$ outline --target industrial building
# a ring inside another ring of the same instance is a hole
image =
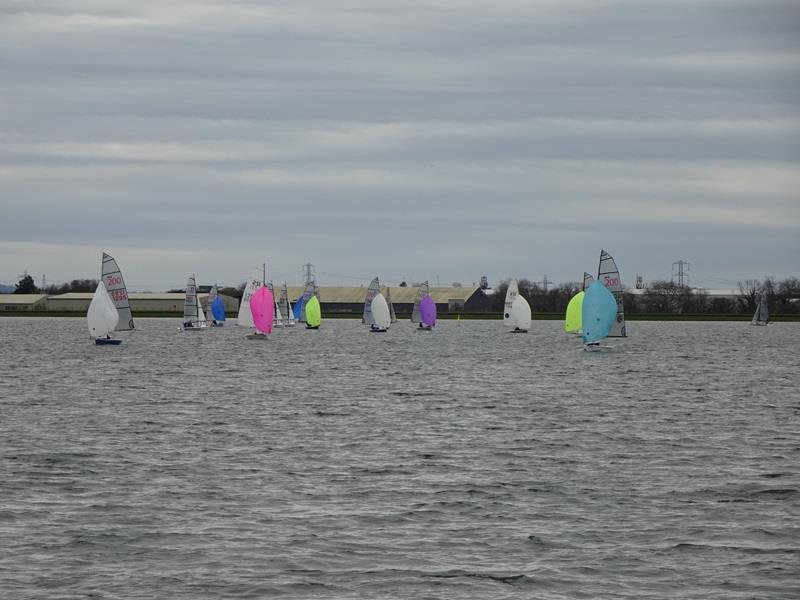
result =
[[[184,305],[185,293],[128,293],[129,300],[133,314],[173,312],[182,314]],[[89,293],[78,293],[74,292],[47,297],[46,310],[61,312],[86,312],[91,301],[93,294]],[[235,313],[238,309],[239,303],[237,299],[224,295],[220,295],[224,303],[226,312]],[[198,298],[202,306],[206,309],[208,294],[200,293]]]
[[[362,314],[367,287],[320,287],[320,298],[323,314]],[[455,313],[468,312],[468,302],[477,290],[473,288],[453,287],[431,287],[428,292],[436,304],[438,313]],[[401,313],[411,313],[418,290],[416,287],[407,287],[393,286],[388,288],[382,287],[383,296],[389,296],[396,312]],[[289,287],[288,291],[290,300],[293,304],[303,293],[304,287]],[[275,294],[280,294],[277,288]]]
[[[0,294],[0,311],[47,311],[65,313],[84,313],[88,310],[93,294],[72,292],[50,296],[39,294]],[[439,314],[488,312],[491,308],[488,294],[482,288],[452,287],[430,287],[429,292],[436,304]],[[320,287],[320,296],[323,315],[334,315],[361,314],[367,289],[364,285],[358,287]],[[185,296],[183,292],[176,291],[168,293],[129,293],[131,308],[135,315],[145,315],[149,313],[182,313]],[[410,314],[418,291],[416,287],[391,286],[388,291],[396,313]],[[239,307],[239,300],[231,296],[220,294],[228,314],[237,314]],[[294,304],[306,288],[292,285],[288,290],[290,301]],[[207,313],[207,293],[198,293],[199,301]],[[275,291],[276,299],[280,292],[279,286]],[[387,295],[387,288],[382,288],[382,292]]]
[[[32,311],[47,310],[47,296],[43,294],[0,294],[0,311]]]

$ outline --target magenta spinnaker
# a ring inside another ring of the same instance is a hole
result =
[[[266,286],[259,288],[250,299],[250,307],[253,317],[253,321],[256,328],[260,333],[271,334],[274,317],[274,302],[273,295]]]

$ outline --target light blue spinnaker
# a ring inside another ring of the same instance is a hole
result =
[[[599,341],[607,336],[616,319],[617,311],[617,303],[612,293],[599,281],[594,281],[585,292],[582,309],[582,325],[583,331],[582,335],[583,343],[591,343]]]

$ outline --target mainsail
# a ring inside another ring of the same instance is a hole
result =
[[[386,292],[385,299],[389,308],[390,316],[390,323],[396,323],[397,319],[394,307],[391,298],[390,286],[386,286]]]
[[[617,304],[617,312],[615,320],[607,337],[626,337],[626,332],[624,316],[623,297],[623,288],[619,271],[613,257],[604,250],[601,251],[598,273],[598,280],[611,292],[615,299]]]
[[[104,252],[102,256],[101,278],[108,294],[117,310],[119,317],[119,321],[116,326],[116,330],[132,330],[135,328],[131,312],[127,290],[120,270],[115,259]]]
[[[769,323],[769,319],[768,302],[766,293],[762,291],[753,317],[751,323],[754,325],[765,325]]]
[[[259,267],[253,274],[246,284],[240,304],[237,320],[237,325],[245,327],[255,327],[250,306],[250,301],[253,295],[263,284],[263,270]]]
[[[198,314],[197,292],[195,276],[193,275],[188,278],[186,287],[183,317],[183,321],[184,325],[191,323],[193,324],[198,321],[199,313]]]
[[[582,291],[585,291],[595,280],[593,276],[589,273],[588,272],[584,272],[583,284]]]
[[[373,325],[375,321],[372,311],[372,301],[380,292],[379,278],[375,277],[371,282],[366,293],[362,318],[362,323],[369,325]]]

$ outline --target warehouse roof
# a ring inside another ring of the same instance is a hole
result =
[[[15,304],[19,305],[24,304],[28,304],[32,305],[44,300],[47,296],[43,294],[0,294],[0,304]]]
[[[320,300],[324,303],[363,303],[367,290],[367,286],[361,287],[320,287]],[[435,303],[445,304],[452,300],[466,301],[474,292],[476,288],[468,287],[430,287],[429,292]],[[390,286],[390,295],[393,303],[413,303],[418,292],[418,287],[402,287]],[[293,302],[302,294],[305,288],[291,285],[288,289],[289,298]],[[275,294],[280,294],[280,286],[275,284]],[[386,288],[382,286],[382,293],[386,294]]]

